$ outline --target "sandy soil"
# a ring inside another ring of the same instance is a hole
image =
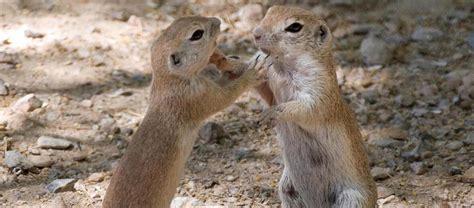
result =
[[[2,136],[0,158],[4,165],[0,167],[0,203],[2,207],[99,207],[114,169],[141,120],[146,109],[151,71],[149,61],[150,42],[177,16],[195,14],[218,16],[224,21],[220,47],[226,53],[247,57],[256,51],[249,31],[263,14],[259,6],[232,5],[168,4],[155,8],[149,5],[83,4],[63,4],[55,3],[33,4],[23,8],[9,1],[0,2],[0,87],[8,87],[8,94],[0,96],[0,136]],[[326,18],[336,38],[335,51],[338,64],[338,80],[346,98],[356,112],[370,157],[372,172],[377,181],[380,207],[470,207],[474,205],[474,147],[474,101],[474,5],[468,1],[433,1],[413,5],[406,1],[385,4],[336,6],[332,4],[324,4],[308,7]],[[273,130],[258,125],[259,114],[265,107],[255,94],[247,92],[234,104],[208,121],[219,124],[213,131],[224,130],[218,137],[199,138],[195,146],[176,196],[198,199],[198,204],[231,207],[279,207],[277,186],[282,169],[280,150]],[[8,168],[4,160],[6,150],[14,150],[35,163],[33,168]],[[71,147],[65,150],[38,148],[37,140],[41,136],[51,136],[71,141]],[[14,102],[31,93],[42,103],[29,111],[9,113]],[[70,188],[52,193],[45,187],[53,181],[66,178],[75,179]],[[371,64],[363,58],[364,54],[388,56],[379,63]],[[370,36],[384,42],[382,49],[374,46]],[[366,40],[371,47],[366,52],[359,49]],[[416,31],[421,28],[426,33],[416,36]]]

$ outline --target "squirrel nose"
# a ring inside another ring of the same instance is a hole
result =
[[[263,29],[262,29],[259,27],[258,27],[254,29],[253,32],[253,33],[255,40],[258,40],[262,37],[263,33]]]

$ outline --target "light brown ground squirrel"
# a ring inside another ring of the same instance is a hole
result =
[[[233,65],[238,71],[249,66],[241,76],[231,81],[214,80],[204,75],[204,71],[208,69],[211,54],[216,50],[216,39],[220,31],[220,22],[217,18],[195,17],[184,17],[174,21],[153,44],[151,50],[151,60],[153,71],[153,77],[148,109],[139,127],[114,174],[106,193],[103,206],[108,208],[133,207],[156,207],[160,208],[169,207],[175,193],[187,159],[197,136],[197,132],[206,118],[228,106],[242,93],[248,88],[261,83],[262,74],[259,70],[264,62],[260,61],[249,64],[244,63]]]
[[[261,50],[270,55],[273,65],[268,72],[268,85],[263,84],[260,88],[262,95],[271,106],[264,114],[265,119],[275,119],[277,135],[282,149],[285,168],[279,185],[279,192],[283,207],[327,208],[332,207],[342,208],[369,207],[375,206],[377,196],[374,182],[369,171],[368,159],[357,123],[353,112],[343,98],[337,83],[334,60],[332,54],[332,34],[324,21],[310,12],[303,9],[294,7],[275,6],[270,8],[262,21],[254,30],[255,41]]]

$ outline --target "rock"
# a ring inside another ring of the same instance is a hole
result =
[[[323,18],[326,18],[330,16],[331,15],[331,11],[326,7],[325,7],[320,4],[315,6],[311,9],[311,11],[312,13]]]
[[[33,155],[40,155],[40,152],[38,148],[30,147],[29,149],[28,147],[28,152]]]
[[[230,175],[229,174],[226,178],[227,181],[232,182],[238,179],[238,177]]]
[[[473,31],[469,33],[467,38],[466,39],[467,44],[472,48],[470,49],[474,49],[474,31]]]
[[[394,191],[391,189],[384,186],[377,186],[377,189],[378,199],[385,198],[389,196],[394,194]]]
[[[248,4],[246,5],[241,7],[237,13],[238,17],[239,17],[240,21],[236,22],[235,25],[239,30],[246,31],[251,31],[255,26],[263,17],[263,9],[261,5],[259,4]],[[225,24],[224,23],[221,27],[225,26]]]
[[[73,146],[73,143],[69,141],[64,139],[56,138],[48,136],[42,136],[38,138],[37,142],[37,146],[44,149],[58,149],[63,150],[68,149]]]
[[[120,134],[122,134],[126,136],[131,136],[133,133],[134,132],[133,129],[129,128],[120,128]]]
[[[463,144],[470,145],[474,145],[474,132],[470,132],[472,133],[468,133],[468,135],[466,135],[466,137],[463,142],[465,143]]]
[[[68,207],[64,201],[61,196],[58,196],[54,198],[47,207],[62,208],[68,208]]]
[[[410,164],[410,167],[415,174],[420,175],[421,175],[427,172],[427,168],[425,163],[423,162],[415,162]]]
[[[468,18],[470,14],[470,12],[469,11],[461,10],[453,10],[448,12],[447,17],[450,19],[455,20],[456,24],[459,20],[464,20]]]
[[[440,30],[436,28],[428,27],[417,27],[413,33],[412,32],[411,38],[416,41],[432,41],[442,37],[443,36],[443,32]]]
[[[403,142],[389,138],[381,138],[379,139],[369,139],[369,144],[370,144],[381,147],[391,147],[389,148],[399,147],[403,145]]]
[[[129,96],[133,95],[133,92],[129,90],[125,90],[121,88],[122,89],[119,89],[113,92],[110,96],[111,97],[127,96]],[[127,82],[129,81],[124,81]]]
[[[24,34],[26,37],[35,39],[39,38],[43,38],[45,35],[41,33],[30,31],[32,30],[26,30],[25,29]]]
[[[428,113],[429,111],[427,109],[423,108],[413,108],[412,110],[412,114],[416,116],[416,117],[420,117]]]
[[[263,17],[263,9],[261,5],[262,4],[246,4],[239,9],[238,14],[241,21],[256,23],[260,21]]]
[[[72,157],[73,160],[76,161],[83,161],[87,159],[87,154],[83,152],[78,152],[80,153],[75,153]]]
[[[463,81],[463,85],[470,86],[474,85],[474,72],[470,71],[472,72],[469,73],[465,76],[463,76],[462,81]]]
[[[115,120],[112,118],[108,116],[100,120],[99,124],[100,130],[101,130],[108,133],[112,133],[116,130],[115,127]]]
[[[38,99],[35,95],[36,94],[28,94],[19,99],[10,105],[10,109],[21,112],[29,112],[41,107],[42,105],[42,101]]]
[[[428,70],[437,68],[438,67],[444,67],[447,65],[447,61],[443,60],[430,60],[422,58],[416,58],[410,61],[410,63],[412,68],[415,67]]]
[[[0,111],[0,126],[4,126],[6,129],[14,131],[20,131],[28,129],[34,126],[35,124],[36,123],[32,122],[26,114],[22,112],[12,110],[11,108],[7,108],[7,109]]]
[[[77,54],[79,59],[85,59],[89,58],[91,54],[89,50],[86,48],[81,48],[77,50]]]
[[[175,197],[172,201],[170,207],[171,208],[183,208],[199,206],[203,206],[204,204],[197,199],[190,197]]]
[[[474,182],[474,166],[472,166],[467,170],[465,171],[462,177],[464,179],[471,182],[471,183]]]
[[[380,131],[380,136],[385,137],[394,138],[392,139],[401,140],[407,140],[409,135],[408,136],[408,132],[399,128],[395,128],[391,127],[393,128],[385,128]]]
[[[236,160],[239,160],[246,157],[251,154],[251,149],[245,147],[241,147],[236,150],[235,149],[234,156]]]
[[[380,25],[376,24],[366,24],[362,23],[364,24],[355,24],[351,25],[351,32],[354,34],[359,35],[363,35],[367,34],[372,31],[376,33],[379,31],[383,30],[383,29]]]
[[[46,117],[47,121],[51,122],[55,122],[56,120],[60,118],[61,115],[60,112],[54,111],[47,113]]]
[[[220,144],[222,143],[222,139],[226,138],[226,133],[224,129],[221,125],[214,122],[208,122],[200,129],[199,133],[199,137],[204,141],[207,143],[216,143]]]
[[[93,104],[91,100],[87,99],[83,100],[80,102],[80,104],[81,106],[87,108],[89,108],[93,106]]]
[[[6,52],[0,52],[0,64],[6,64],[13,65],[17,64],[17,60],[19,59],[18,55],[14,54],[4,53]]]
[[[351,5],[356,3],[356,0],[329,0],[329,3],[335,5]]]
[[[96,67],[102,66],[106,65],[105,59],[106,61],[106,55],[102,54],[96,54],[92,56],[91,60],[91,64]]]
[[[57,179],[52,182],[46,186],[46,188],[49,192],[53,193],[57,193],[69,191],[75,191],[74,186],[75,181],[76,183],[76,179],[72,179],[70,178],[68,179]]]
[[[5,96],[9,94],[9,91],[7,86],[3,80],[1,78],[0,80],[0,96]]]
[[[397,103],[403,107],[410,107],[414,105],[415,103],[415,98],[414,100],[413,96],[407,95],[399,95],[395,97],[395,102]]]
[[[422,151],[421,158],[423,159],[427,159],[432,157],[433,156],[433,152],[429,151],[424,151],[423,153]]]
[[[378,98],[378,94],[376,90],[368,90],[361,92],[361,96],[365,101],[366,99],[366,102],[370,104],[374,104],[376,103]]]
[[[410,162],[419,161],[421,159],[421,155],[418,152],[414,151],[407,151],[409,152],[405,152],[401,153],[401,157],[407,161]]]
[[[25,170],[31,169],[33,166],[33,164],[25,157],[20,153],[14,150],[10,150],[5,152],[5,156],[4,163],[7,167],[11,169],[15,168],[19,168]]]
[[[393,34],[385,36],[384,39],[388,45],[393,46],[396,48],[398,46],[406,44],[408,41],[409,40],[405,37],[397,33],[395,34]]]
[[[362,56],[364,63],[368,65],[381,65],[385,64],[390,61],[392,57],[392,53],[390,49],[386,43],[382,40],[378,38],[372,36],[363,40],[362,42],[359,50]]]
[[[112,19],[125,22],[130,18],[131,14],[129,12],[123,11],[114,11],[116,12],[111,12],[110,17],[111,15]]]
[[[463,147],[463,143],[459,141],[453,141],[451,142],[450,142],[445,146],[449,149],[453,151],[457,151],[458,150],[462,147]]]
[[[397,128],[386,128],[379,131],[372,133],[369,137],[368,143],[376,146],[383,147],[389,147],[393,148],[395,147],[402,146],[403,142],[399,140],[406,140],[408,136],[407,132]]]
[[[54,163],[54,162],[52,158],[48,156],[38,155],[32,155],[28,156],[28,158],[32,163],[35,166],[40,168],[49,167]]]
[[[99,182],[103,181],[105,177],[105,173],[103,172],[98,172],[96,173],[92,173],[86,180],[90,182]]]
[[[375,167],[371,169],[371,174],[375,181],[376,180],[382,180],[386,179],[390,177],[392,172],[390,168],[387,168]]]
[[[462,173],[462,171],[459,167],[453,166],[449,168],[449,171],[450,175],[461,175]]]

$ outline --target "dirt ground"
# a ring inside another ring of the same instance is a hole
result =
[[[150,43],[176,16],[196,14],[219,17],[223,22],[219,48],[228,54],[247,57],[256,51],[250,30],[263,17],[266,6],[247,4],[209,4],[173,2],[162,5],[89,3],[69,4],[52,1],[33,1],[29,4],[17,4],[12,0],[0,1],[0,134],[2,151],[0,151],[0,207],[99,207],[113,171],[143,116],[146,109],[151,73],[149,58]],[[336,38],[334,49],[338,65],[338,81],[346,99],[354,109],[368,149],[372,174],[377,181],[379,196],[378,204],[382,207],[474,207],[474,112],[474,4],[471,0],[462,1],[430,0],[413,3],[407,0],[363,4],[345,4],[322,3],[306,7],[326,18]],[[177,193],[180,202],[205,206],[244,207],[280,207],[277,188],[282,169],[280,150],[273,130],[259,125],[259,114],[265,107],[256,94],[249,92],[240,97],[233,105],[209,119],[212,134],[203,133],[196,143]],[[42,136],[58,137],[67,146],[47,148],[39,141]],[[63,187],[53,191],[49,184],[57,179],[74,179]],[[17,159],[15,164],[8,166],[7,150]]]

